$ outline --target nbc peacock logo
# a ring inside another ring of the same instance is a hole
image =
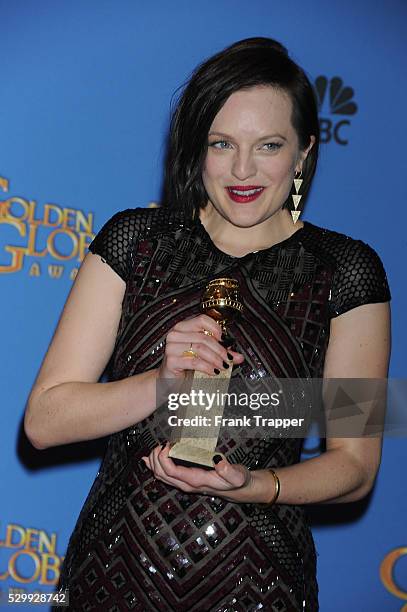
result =
[[[349,86],[344,86],[343,81],[340,77],[334,77],[329,80],[326,76],[320,76],[316,78],[314,87],[316,95],[320,120],[321,138],[321,142],[327,143],[333,140],[338,144],[343,145],[347,145],[349,141],[346,137],[346,130],[351,124],[349,119],[340,119],[340,116],[351,116],[356,114],[358,109],[357,105],[354,101],[354,89]],[[332,118],[326,116],[328,113]]]

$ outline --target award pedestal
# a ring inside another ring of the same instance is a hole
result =
[[[188,371],[185,380],[185,392],[190,394],[191,404],[178,409],[178,416],[184,420],[182,426],[178,427],[171,438],[169,455],[177,464],[189,466],[198,466],[208,469],[214,469],[213,458],[218,441],[219,430],[222,425],[222,421],[225,399],[225,395],[228,391],[233,365],[233,359],[228,361],[229,367],[218,375],[210,377],[206,374],[196,371]],[[218,323],[227,338],[227,325],[244,309],[238,290],[238,281],[230,278],[218,278],[209,282],[204,291],[201,304],[202,311]],[[184,352],[194,354],[191,343],[191,350]],[[199,402],[192,402],[195,397],[199,398]],[[208,402],[207,397],[212,398],[209,405]]]
[[[209,410],[207,401],[203,400],[197,405],[189,405],[178,409],[178,416],[184,420],[188,419],[190,423],[197,422],[198,426],[186,425],[176,427],[177,431],[171,439],[171,447],[168,455],[179,465],[202,467],[206,469],[214,469],[213,458],[218,441],[219,431],[221,427],[225,401],[224,395],[228,390],[233,365],[233,361],[229,361],[230,368],[221,371],[219,375],[209,378],[207,374],[196,371],[190,372],[186,379],[188,390],[192,397],[200,392],[210,395],[214,400]],[[222,453],[215,452],[222,456]]]

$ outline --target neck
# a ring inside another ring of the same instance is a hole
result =
[[[262,222],[250,227],[242,227],[236,226],[219,214],[212,204],[208,202],[207,206],[200,210],[200,220],[211,239],[217,248],[230,255],[239,257],[247,253],[268,248],[288,238],[304,225],[300,220],[294,225],[290,212],[285,209],[280,209],[270,217]]]

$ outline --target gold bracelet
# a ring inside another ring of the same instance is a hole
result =
[[[280,481],[277,475],[272,468],[267,468],[267,469],[272,475],[274,479],[275,489],[274,494],[272,498],[267,504],[268,505],[274,505],[277,500],[279,496],[280,490]]]

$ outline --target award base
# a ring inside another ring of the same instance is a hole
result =
[[[196,426],[180,427],[177,432],[173,432],[170,441],[170,447],[169,456],[176,464],[191,467],[195,466],[207,469],[214,469],[213,456],[217,454],[223,455],[215,450],[218,444],[220,424],[216,424],[216,417],[222,417],[224,406],[223,401],[213,403],[209,417],[204,405],[194,406],[184,406],[180,411],[182,417],[191,422],[194,417],[202,420],[210,418],[210,424],[203,426]],[[193,388],[197,391],[203,388],[211,394],[216,394],[219,390],[224,391],[228,390],[233,365],[233,361],[229,360],[230,368],[222,371],[216,378],[209,379],[207,375],[197,371],[189,371],[184,382],[189,393]]]
[[[174,443],[170,449],[169,455],[176,465],[181,465],[187,467],[197,467],[209,470],[214,469],[213,458],[215,454],[219,455],[225,458],[223,454],[213,450],[212,440],[207,438],[205,439],[194,438],[189,439],[183,438],[182,440]]]

